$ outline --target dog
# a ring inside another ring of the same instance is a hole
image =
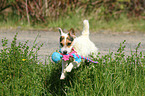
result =
[[[60,41],[60,49],[62,54],[69,54],[72,50],[73,47],[74,49],[77,53],[78,54],[82,56],[89,57],[87,56],[92,55],[96,56],[98,52],[98,48],[95,45],[89,38],[89,24],[88,20],[84,20],[83,23],[83,28],[82,35],[78,37],[76,37],[75,33],[73,28],[72,27],[68,33],[64,33],[61,28],[59,28],[60,38],[59,43]],[[71,72],[72,68],[75,67],[79,67],[80,63],[73,61],[75,62],[70,62],[68,66],[68,61],[66,61],[62,60],[62,71],[60,79],[65,79],[66,72]]]

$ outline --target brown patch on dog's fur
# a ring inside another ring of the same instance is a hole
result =
[[[74,35],[75,37],[75,32],[73,28],[72,27],[69,31],[70,36],[71,35]]]
[[[71,47],[73,43],[74,39],[69,33],[68,36],[66,39],[66,45],[69,47]]]
[[[63,36],[60,37],[60,43],[63,39],[64,40],[65,37]]]
[[[66,42],[66,46],[70,48],[72,46],[73,42],[68,40],[67,38]]]
[[[60,38],[60,44],[63,48],[65,41],[64,43],[64,38],[66,37],[62,36]]]

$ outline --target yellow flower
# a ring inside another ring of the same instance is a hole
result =
[[[22,59],[22,61],[26,61],[26,59]]]

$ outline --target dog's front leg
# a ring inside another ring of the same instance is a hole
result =
[[[66,69],[67,72],[71,72],[71,71],[73,67],[74,66],[72,62],[66,67],[65,71]]]
[[[75,66],[80,67],[77,65],[81,64],[76,62],[71,62],[66,68],[65,70],[68,72],[72,72],[70,71],[74,68],[72,67],[77,67]]]
[[[62,60],[62,71],[60,79],[65,79],[65,75],[66,71],[65,72],[65,67],[67,63],[68,62],[66,62]]]

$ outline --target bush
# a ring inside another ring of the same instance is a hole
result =
[[[19,95],[41,95],[43,91],[41,90],[44,90],[42,80],[43,82],[42,74],[45,74],[43,73],[42,72],[42,65],[38,63],[37,55],[36,55],[38,50],[40,50],[40,48],[42,45],[38,47],[37,46],[34,41],[34,45],[30,50],[29,46],[27,46],[28,41],[27,40],[24,44],[20,42],[19,42],[18,46],[16,41],[17,39],[17,34],[16,34],[12,42],[10,47],[7,47],[8,41],[7,39],[3,39],[2,42],[3,49],[1,49],[0,58],[0,91],[1,89],[0,93],[2,96]],[[35,52],[34,50],[35,48]]]
[[[50,20],[54,21],[59,19],[60,17],[69,18],[70,18],[75,15],[78,14],[82,16],[86,15],[95,14],[95,18],[100,19],[100,18],[103,19],[107,20],[107,21],[113,18],[114,19],[118,19],[122,13],[128,16],[129,18],[134,16],[136,17],[145,18],[145,12],[144,14],[145,8],[145,1],[143,0],[96,0],[98,1],[94,0],[2,0],[2,2],[0,5],[0,12],[11,6],[12,6],[13,12],[16,14],[20,15],[22,21],[22,19],[24,19],[28,20],[28,22],[32,24],[39,23],[43,23],[47,24],[47,21]]]

